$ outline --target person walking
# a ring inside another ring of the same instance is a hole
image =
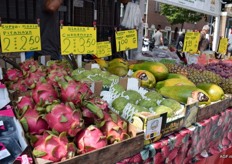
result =
[[[163,35],[161,31],[160,32],[161,28],[161,25],[158,25],[156,33],[154,34],[154,38],[153,36],[155,43],[154,41],[154,45],[156,48],[160,48],[158,47],[163,46]]]
[[[63,2],[63,0],[38,0],[37,3],[37,16],[40,20],[41,38],[41,51],[36,51],[34,54],[34,59],[37,60],[39,56],[43,55],[47,55],[51,56],[51,60],[58,60],[61,58],[60,53],[60,46],[59,29],[58,10],[59,8]]]

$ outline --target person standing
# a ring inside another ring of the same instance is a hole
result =
[[[59,35],[60,35],[59,31],[59,27],[58,10],[61,5],[63,2],[63,0],[37,0],[37,16],[40,20],[41,40],[41,51],[38,51],[34,53],[34,59],[37,60],[39,56],[43,55],[47,55],[51,56],[51,60],[58,60],[61,58],[60,53],[60,40]]]
[[[161,28],[161,25],[158,25],[156,33],[155,33],[153,38],[154,38],[155,41],[154,44],[155,47],[158,48],[161,46],[163,46],[163,35],[161,31],[160,32]]]
[[[207,50],[209,47],[209,38],[207,36],[209,32],[209,26],[208,25],[204,25],[200,34],[200,39],[198,47],[198,50],[201,52]]]

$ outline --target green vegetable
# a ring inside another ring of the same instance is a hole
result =
[[[181,105],[178,101],[171,99],[165,99],[159,104],[162,105],[163,105],[172,109],[175,111],[179,110],[180,108],[181,110]]]

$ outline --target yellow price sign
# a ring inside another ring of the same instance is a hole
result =
[[[219,44],[218,52],[221,54],[226,54],[227,50],[228,43],[228,39],[226,38],[221,38]]]
[[[1,34],[2,28],[0,25],[0,37],[1,39]]]
[[[117,52],[123,51],[131,49],[134,49],[138,47],[138,42],[137,31],[135,30],[126,30],[124,31],[118,31],[115,33],[116,39],[116,46]]]
[[[41,46],[40,27],[36,24],[2,24],[1,35],[1,39],[2,51],[3,53],[14,52],[20,52],[33,51],[37,51],[41,50]]]
[[[185,35],[184,43],[183,52],[196,53],[198,50],[198,46],[200,38],[200,33],[198,32],[187,32]]]
[[[62,55],[75,54],[96,54],[97,44],[96,45],[97,40],[96,33],[97,35],[97,31],[96,28],[92,27],[88,27],[62,26],[60,30],[60,34],[61,50]]]
[[[102,42],[97,42],[97,51],[96,56],[99,58],[110,56],[112,55],[111,43],[108,41],[104,41]]]

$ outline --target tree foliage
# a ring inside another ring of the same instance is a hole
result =
[[[182,25],[186,22],[187,23],[192,23],[200,21],[204,15],[204,14],[199,13],[189,10],[173,6],[165,4],[161,4],[161,15],[167,16],[166,17],[167,19],[171,25],[179,24],[183,24]]]

